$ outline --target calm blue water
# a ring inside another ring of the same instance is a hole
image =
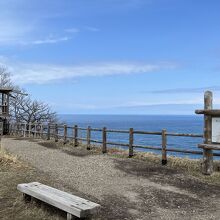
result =
[[[100,128],[107,127],[107,129],[118,129],[127,130],[130,128],[134,128],[134,130],[153,131],[160,131],[163,129],[167,129],[167,132],[184,133],[189,133],[202,134],[203,130],[203,117],[195,115],[196,116],[174,116],[156,115],[152,116],[148,115],[60,115],[60,121],[72,126],[73,125],[77,125],[80,127],[86,127],[90,126],[93,128]],[[168,148],[186,149],[195,150],[199,150],[197,146],[200,143],[202,143],[202,138],[180,137],[168,137]],[[136,134],[134,137],[134,144],[138,145],[149,146],[161,146],[161,136],[151,135],[142,135]],[[110,142],[128,143],[128,134],[108,133],[107,139]],[[201,155],[194,155],[178,153],[169,153],[169,155],[174,155],[182,157],[201,158]],[[92,132],[91,138],[97,140],[101,140],[101,132]],[[85,131],[79,131],[79,136],[85,138],[86,136]],[[154,152],[161,154],[160,150]],[[68,130],[69,134],[73,131]],[[135,149],[141,151],[143,149]]]

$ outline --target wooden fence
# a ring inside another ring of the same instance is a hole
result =
[[[174,148],[168,148],[167,145],[168,141],[167,140],[169,136],[181,137],[198,138],[203,138],[203,135],[199,134],[173,133],[168,132],[164,129],[158,132],[144,131],[134,130],[132,127],[128,130],[123,130],[107,129],[106,127],[100,128],[93,128],[89,126],[87,128],[83,128],[76,125],[74,126],[69,126],[65,124],[33,124],[18,123],[10,125],[10,135],[17,135],[25,137],[41,138],[45,138],[49,141],[52,137],[56,142],[59,140],[63,140],[63,143],[72,142],[75,147],[77,147],[80,141],[85,142],[88,150],[91,148],[91,143],[97,144],[101,145],[102,153],[107,153],[107,148],[109,145],[114,146],[118,146],[127,147],[129,152],[129,157],[132,157],[134,154],[134,149],[145,149],[156,150],[161,151],[162,155],[162,163],[164,166],[167,162],[167,152],[176,152],[180,153],[202,155],[204,152],[197,150],[190,150]],[[157,146],[148,146],[138,145],[134,144],[134,135],[154,135],[161,136],[161,143]],[[107,134],[110,133],[122,133],[129,134],[128,143],[121,143],[108,141]],[[91,132],[101,132],[101,140],[91,139]],[[86,137],[79,137],[79,131],[83,131],[86,132]],[[220,153],[214,153],[213,156],[220,156]]]

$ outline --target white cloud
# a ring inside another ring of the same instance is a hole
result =
[[[7,66],[9,66],[12,73],[13,80],[17,83],[24,84],[43,84],[50,83],[56,81],[58,82],[62,80],[74,79],[82,77],[92,77],[103,76],[118,75],[139,74],[143,74],[158,71],[162,69],[172,69],[176,67],[174,64],[164,63],[155,64],[131,62],[127,63],[121,62],[122,63],[116,62],[95,63],[89,64],[74,65],[66,66],[56,65],[34,64],[29,64],[10,62],[6,62],[8,63],[3,63]]]
[[[70,40],[71,38],[66,36],[65,37],[55,38],[48,38],[41,40],[36,40],[28,43],[31,44],[36,44],[34,45],[43,44],[52,44],[61,42]]]
[[[203,103],[203,97],[196,97],[198,98],[190,99],[185,99],[175,100],[177,99],[172,100],[160,101],[150,102],[142,101],[138,102],[134,101],[127,103],[120,107],[141,107],[148,106],[165,105],[182,105],[187,104],[185,105],[195,104],[199,104]]]
[[[65,32],[70,33],[76,33],[80,32],[80,30],[76,28],[68,28],[70,29],[65,29]]]
[[[85,29],[92,32],[97,32],[101,30],[95,27],[87,26],[86,25]]]
[[[0,34],[0,44],[3,45],[12,45],[17,44],[23,40],[26,35],[27,38],[28,34],[34,29],[30,25],[24,24],[19,23],[21,22],[6,20],[1,20],[1,16],[0,19],[0,25],[1,29]]]

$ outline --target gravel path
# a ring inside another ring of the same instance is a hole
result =
[[[114,158],[107,155],[96,155],[88,154],[75,156],[60,149],[55,149],[42,146],[42,141],[36,142],[25,140],[18,140],[10,138],[2,138],[2,147],[11,153],[20,157],[20,158],[47,175],[54,181],[52,185],[62,190],[68,191],[76,193],[101,204],[103,208],[100,215],[97,219],[181,219],[220,219],[220,214],[219,201],[220,191],[218,187],[212,186],[211,189],[208,185],[190,177],[186,177],[183,173],[160,166],[151,166],[145,162],[128,159],[124,159]],[[81,149],[75,149],[76,152]],[[210,212],[206,212],[209,208]]]

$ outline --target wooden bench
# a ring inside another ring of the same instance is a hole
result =
[[[66,212],[67,212],[67,220],[74,219],[74,216],[81,218],[91,217],[91,215],[93,215],[97,214],[100,207],[100,205],[95,203],[76,196],[42,184],[38,182],[27,183],[17,185],[17,189],[21,192],[22,192],[24,196],[29,195],[27,196],[33,197],[39,200],[49,204]]]

